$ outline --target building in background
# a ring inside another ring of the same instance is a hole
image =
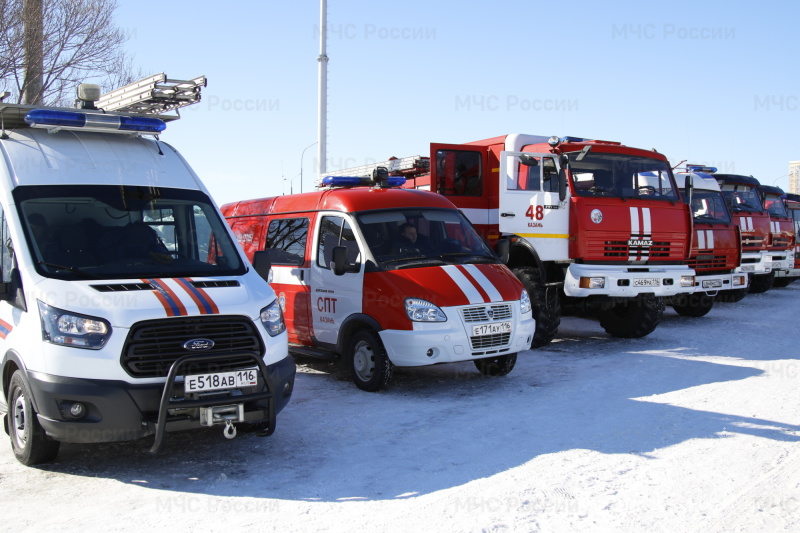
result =
[[[789,161],[789,192],[796,194],[800,194],[800,161]]]

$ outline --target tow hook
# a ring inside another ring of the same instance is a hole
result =
[[[232,421],[228,419],[229,420],[225,420],[225,426],[223,430],[224,437],[227,439],[234,439],[237,434],[237,430],[235,426]]]

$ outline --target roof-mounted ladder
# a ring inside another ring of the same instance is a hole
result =
[[[179,80],[169,79],[165,73],[161,73],[143,79],[102,95],[95,105],[102,110],[115,112],[157,115],[199,102],[201,98],[201,88],[207,85],[206,77],[202,76],[189,80]]]
[[[428,174],[430,167],[430,158],[422,156],[411,156],[403,158],[393,158],[386,161],[378,162],[373,164],[332,171],[326,171],[323,176],[337,176],[372,177],[374,169],[378,167],[385,167],[388,171],[390,176],[395,176],[412,177],[423,174]]]

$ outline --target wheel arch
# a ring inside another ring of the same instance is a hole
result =
[[[337,353],[344,354],[348,347],[348,344],[354,332],[360,329],[372,329],[379,333],[384,329],[376,319],[366,314],[359,313],[348,316],[343,322],[339,330],[336,346]]]

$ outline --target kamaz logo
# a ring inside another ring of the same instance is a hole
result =
[[[187,341],[183,344],[183,348],[190,351],[202,351],[209,350],[214,347],[215,344],[213,340],[207,339],[194,339]]]
[[[629,239],[628,244],[629,247],[650,247],[653,245],[653,241],[644,239]]]

